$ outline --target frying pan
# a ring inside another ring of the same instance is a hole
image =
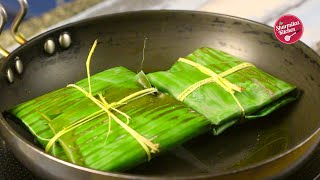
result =
[[[102,172],[78,166],[58,159],[47,154],[34,143],[33,139],[21,124],[4,113],[0,115],[0,128],[1,134],[16,156],[21,162],[39,177],[57,179],[89,179],[112,178],[151,179],[174,178],[178,179],[203,178],[215,178],[219,179],[234,178],[246,178],[255,179],[284,177],[299,167],[308,157],[320,140],[320,120],[319,115],[320,97],[320,57],[310,48],[301,42],[290,45],[281,44],[274,36],[272,28],[255,22],[235,17],[219,14],[189,11],[159,10],[161,11],[148,11],[130,12],[108,15],[85,20],[60,27],[42,34],[21,45],[2,61],[0,80],[0,108],[2,112],[18,104],[59,88],[86,77],[85,66],[85,59],[93,41],[98,38],[99,43],[93,57],[91,68],[93,73],[117,66],[124,66],[134,71],[140,68],[144,37],[148,38],[145,51],[144,71],[149,72],[168,69],[178,58],[186,55],[199,47],[206,46],[216,48],[251,62],[265,71],[295,85],[304,92],[299,101],[293,103],[265,118],[231,128],[219,136],[215,137],[208,133],[192,140],[185,144],[127,172]],[[70,37],[70,47],[62,46],[58,38],[64,35]],[[23,72],[19,68],[23,64]],[[8,73],[11,68],[12,74]]]

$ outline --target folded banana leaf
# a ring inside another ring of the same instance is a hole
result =
[[[148,160],[148,154],[144,146],[160,145],[159,147],[151,148],[151,153],[157,151],[163,152],[188,140],[200,134],[210,131],[210,122],[204,117],[182,103],[169,96],[159,92],[135,98],[125,103],[117,104],[120,106],[109,109],[112,114],[105,113],[101,107],[76,88],[70,87],[66,87],[50,93],[49,93],[20,105],[10,110],[9,112],[23,121],[47,151],[58,157],[63,158],[73,163],[94,169],[106,171],[120,171],[128,169]],[[150,86],[145,76],[136,74],[122,67],[117,67],[94,75],[90,78],[91,84],[92,96],[97,99],[104,97],[100,102],[105,102],[109,105],[131,95],[137,92],[142,91]],[[88,79],[83,79],[75,84],[88,92]],[[58,137],[50,149],[49,145],[55,137]],[[145,143],[143,147],[138,140],[144,139]],[[115,120],[112,115],[115,115],[121,122]],[[84,119],[89,120],[85,123],[81,123]],[[136,134],[135,136],[131,135],[133,130]],[[124,126],[131,128],[130,132]]]
[[[204,47],[197,50],[184,58],[180,58],[168,71],[161,71],[148,74],[147,76],[151,83],[161,91],[169,94],[181,101],[210,120],[213,126],[213,133],[217,135],[224,131],[224,130],[240,121],[254,119],[265,116],[292,101],[296,100],[299,93],[295,86],[274,77],[264,72],[251,64],[247,63],[240,59],[224,52],[214,49]]]
[[[53,118],[61,114],[66,111],[66,109],[72,105],[76,102],[83,98],[83,94],[75,89],[66,87],[55,91],[32,100],[28,101],[13,108],[9,112],[13,115],[23,120],[23,122],[37,139],[40,144],[45,147],[50,139],[54,134],[50,128],[47,119],[42,116],[42,114],[46,114],[49,118]],[[120,83],[129,80],[126,78],[131,77],[133,73],[121,67],[117,67],[112,69],[104,71],[95,75],[91,77],[91,81],[92,93],[96,94],[102,90],[113,84]],[[51,154],[62,159],[67,159],[64,152],[59,143],[56,143],[50,151]],[[88,82],[86,78],[76,83],[79,87],[88,88]],[[111,78],[114,74],[118,78]]]

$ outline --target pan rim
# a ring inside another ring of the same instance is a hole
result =
[[[30,39],[29,41],[34,42],[51,33],[70,27],[81,24],[85,24],[95,20],[99,20],[111,17],[125,15],[148,13],[154,14],[155,13],[163,14],[166,13],[176,13],[191,14],[212,16],[226,18],[234,20],[248,23],[262,27],[267,28],[272,28],[271,26],[254,21],[239,17],[224,14],[207,12],[203,11],[181,10],[141,10],[137,11],[131,11],[104,15],[93,17],[75,22],[70,23],[50,30],[36,36]],[[173,176],[167,176],[157,177],[153,175],[146,175],[110,172],[96,170],[74,164],[60,159],[50,155],[46,153],[41,149],[36,147],[24,138],[17,134],[15,130],[8,124],[0,112],[0,119],[8,131],[16,136],[25,144],[45,157],[73,168],[104,176],[110,176],[120,178],[126,178],[130,179],[134,178],[145,179],[161,179],[172,178]],[[191,177],[181,176],[174,176],[175,180],[176,179],[205,178],[209,178],[216,177],[238,173],[257,168],[279,159],[287,155],[300,148],[310,140],[320,133],[320,126],[310,136],[299,143],[292,148],[285,151],[284,152],[273,157],[251,165],[245,167],[230,171],[226,171],[221,173],[213,174],[209,174],[195,175]],[[307,49],[308,49],[309,53],[318,58],[313,60],[320,65],[320,57],[313,49],[308,46],[303,42],[299,40],[296,44]],[[12,57],[23,48],[29,44],[28,41],[27,43],[15,49],[0,65],[1,69],[5,66]],[[297,160],[297,163],[300,159],[302,161],[312,153],[318,144],[320,144],[320,135],[314,145],[314,147],[309,148],[308,152],[303,156],[307,156]],[[297,165],[295,161],[295,163],[289,166],[282,172],[276,176],[280,177],[284,175],[286,171],[291,169],[295,169]]]

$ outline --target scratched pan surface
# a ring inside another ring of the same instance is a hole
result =
[[[145,53],[144,71],[149,72],[168,69],[178,58],[186,55],[199,47],[206,46],[222,50],[251,62],[267,72],[296,85],[303,90],[303,94],[299,101],[293,103],[265,118],[233,127],[219,136],[215,137],[208,133],[185,144],[129,171],[120,173],[100,172],[77,166],[57,159],[45,153],[35,145],[26,130],[12,120],[1,115],[0,128],[3,137],[15,155],[21,162],[38,176],[43,177],[74,179],[92,179],[105,177],[136,178],[202,178],[206,177],[229,178],[253,178],[280,177],[291,172],[304,162],[319,141],[320,113],[320,57],[303,43],[299,42],[293,45],[286,45],[279,42],[274,37],[272,28],[247,20],[223,15],[199,12],[181,11],[143,11],[141,12],[131,12],[104,16],[64,26],[36,37],[17,49],[1,63],[0,88],[0,108],[1,112],[13,106],[46,93],[65,86],[69,83],[85,78],[85,60],[89,49],[93,41],[98,38],[99,44],[95,52],[92,63],[92,72],[98,72],[116,66],[124,66],[135,71],[140,67],[144,37],[148,37]],[[9,84],[4,74],[9,67],[13,68],[14,60],[18,55],[23,62],[24,66],[24,73],[16,77],[13,84]],[[67,49],[60,48],[57,39],[62,32],[67,32],[71,35],[72,43],[71,47]],[[56,43],[56,52],[52,55],[47,55],[42,48],[47,38],[52,38]]]

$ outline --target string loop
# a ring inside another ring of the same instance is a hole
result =
[[[144,96],[157,92],[157,88],[150,88],[139,91],[129,95],[118,101],[119,102],[108,103],[102,95],[101,93],[98,93],[99,99],[95,98],[92,94],[90,76],[90,63],[92,55],[97,44],[97,39],[93,45],[88,56],[86,64],[88,83],[88,87],[89,91],[88,92],[84,89],[74,84],[70,84],[66,87],[71,87],[76,89],[81,92],[94,103],[102,109],[64,128],[53,136],[49,141],[45,149],[46,152],[48,152],[54,144],[60,137],[74,129],[81,126],[86,123],[102,115],[107,114],[109,122],[109,128],[107,136],[108,137],[110,130],[110,124],[111,120],[114,120],[132,136],[135,138],[145,151],[149,161],[151,158],[151,153],[155,153],[159,151],[159,145],[152,142],[141,135],[129,126],[128,125],[130,117],[125,113],[117,109],[121,106]],[[125,117],[127,119],[127,123],[122,122],[112,111],[114,111]]]
[[[244,117],[245,115],[245,110],[239,101],[234,94],[236,90],[236,92],[242,92],[242,88],[234,84],[233,84],[223,77],[225,77],[233,73],[245,68],[251,67],[255,67],[253,64],[249,63],[242,63],[226,71],[219,74],[217,74],[208,68],[202,65],[187,59],[183,58],[179,58],[178,62],[182,62],[190,65],[196,68],[203,73],[209,76],[211,76],[210,77],[197,82],[193,84],[180,93],[176,98],[180,101],[184,101],[186,97],[196,90],[197,89],[206,84],[215,82],[231,94],[238,106],[241,111],[242,116]]]

